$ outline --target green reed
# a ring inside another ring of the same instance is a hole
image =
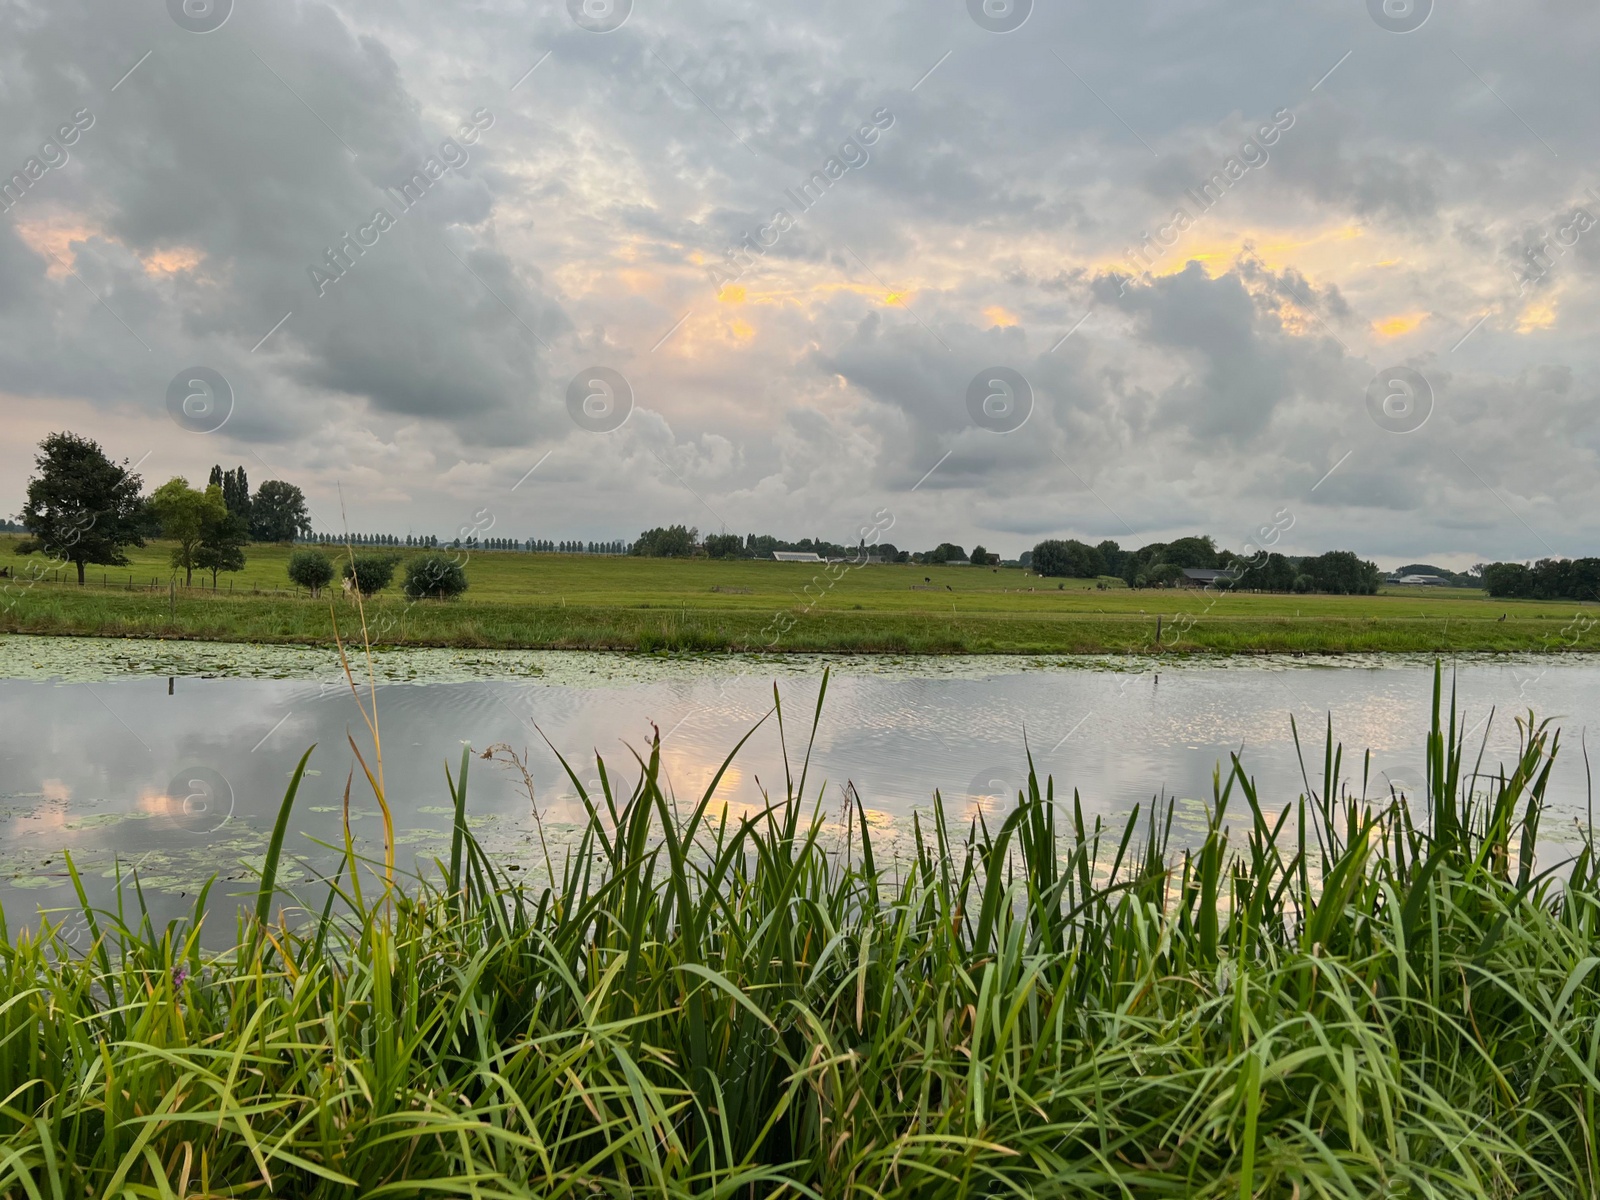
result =
[[[436,879],[391,887],[346,837],[342,866],[316,897],[286,897],[275,876],[301,759],[252,905],[226,955],[201,947],[202,895],[189,918],[156,927],[133,878],[108,910],[93,908],[73,874],[93,945],[80,953],[52,926],[0,936],[0,1194],[9,1197],[366,1197],[1553,1196],[1600,1196],[1595,1096],[1600,1092],[1600,869],[1589,830],[1561,864],[1537,858],[1539,821],[1560,735],[1528,716],[1515,762],[1485,771],[1436,680],[1426,796],[1371,798],[1346,786],[1342,751],[1328,732],[1320,780],[1272,811],[1237,758],[1218,770],[1202,836],[1179,846],[1172,802],[1152,804],[1110,829],[1034,775],[997,824],[952,819],[938,793],[892,867],[854,798],[847,854],[824,822],[806,754],[761,812],[735,817],[714,799],[722,774],[686,809],[663,790],[658,739],[624,784],[597,759],[598,794],[567,769],[589,815],[578,842],[539,879],[516,881],[485,855],[470,832],[467,756],[447,779],[456,817],[451,855]]]

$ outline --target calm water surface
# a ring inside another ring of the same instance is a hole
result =
[[[245,888],[298,755],[316,743],[288,842],[302,878],[330,859],[316,842],[338,842],[344,781],[354,762],[347,733],[366,751],[371,739],[349,691],[322,652],[0,638],[0,899],[13,926],[72,900],[62,852],[68,850],[100,897],[134,866],[156,909],[176,913],[205,876],[219,872],[234,892]],[[817,734],[810,780],[828,784],[824,805],[835,809],[851,782],[890,842],[939,787],[952,813],[1001,809],[1025,778],[1025,744],[1060,789],[1079,789],[1087,811],[1115,817],[1158,793],[1207,798],[1214,766],[1239,750],[1270,806],[1292,802],[1303,788],[1289,725],[1294,714],[1317,783],[1327,716],[1347,749],[1344,776],[1359,790],[1364,749],[1372,750],[1371,790],[1420,785],[1432,671],[1423,661],[1324,665],[1232,660],[1202,664],[967,659],[836,662]],[[525,750],[548,836],[562,841],[582,812],[547,738],[589,780],[596,750],[627,779],[658,728],[667,777],[679,800],[698,798],[729,749],[771,709],[774,680],[781,691],[790,755],[799,770],[824,660],[661,660],[574,654],[457,655],[423,652],[382,658],[383,681],[377,689],[387,783],[406,863],[441,852],[450,820],[444,766],[500,742]],[[1462,662],[1458,687],[1475,743],[1488,728],[1488,764],[1512,757],[1518,734],[1511,717],[1530,708],[1559,721],[1566,750],[1554,773],[1551,835],[1566,838],[1589,805],[1579,737],[1600,709],[1600,662],[1572,659]],[[487,845],[509,861],[534,862],[535,831],[521,778],[475,758],[469,806]],[[782,794],[784,770],[777,723],[768,718],[726,774],[717,796],[737,811],[760,803],[763,785]],[[376,806],[358,774],[350,794],[356,833],[370,844],[377,831]]]

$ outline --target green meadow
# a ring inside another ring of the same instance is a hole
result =
[[[396,584],[368,602],[367,613],[376,643],[473,648],[578,648],[632,650],[749,650],[925,653],[1370,652],[1566,651],[1600,649],[1594,604],[1493,600],[1467,589],[1392,589],[1375,596],[1284,595],[1127,588],[1119,581],[1051,580],[1013,568],[901,565],[845,567],[738,560],[641,558],[478,551],[465,562],[470,589],[460,601],[407,603]],[[291,587],[285,574],[288,546],[251,545],[245,569],[212,584],[197,574],[193,588],[172,587],[167,547],[158,542],[130,552],[130,567],[92,569],[82,590],[62,570],[34,583],[23,574],[31,560],[10,554],[0,539],[0,563],[14,569],[0,596],[0,628],[17,632],[272,642],[325,642],[330,636],[329,595],[315,600]],[[332,603],[340,622],[355,619],[355,609],[335,590]]]

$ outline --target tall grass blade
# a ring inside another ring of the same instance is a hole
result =
[[[314,749],[314,744],[303,753],[293,773],[280,806],[268,844],[260,878],[255,916],[257,925],[264,928],[270,924],[272,901],[277,889],[276,880],[281,853],[295,799],[309,758]]]

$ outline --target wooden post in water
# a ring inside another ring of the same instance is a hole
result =
[[[1156,634],[1156,646],[1159,651],[1161,644],[1162,616],[1158,614]]]

